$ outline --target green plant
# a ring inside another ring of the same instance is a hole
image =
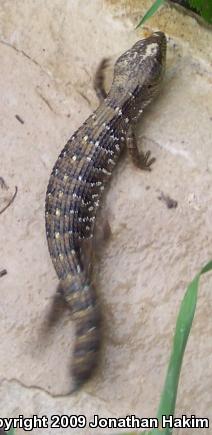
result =
[[[197,10],[200,14],[208,23],[212,24],[212,0],[188,0],[189,5],[193,8]],[[155,0],[155,1],[140,21],[136,28],[137,28],[142,25],[150,18],[154,15],[159,8],[160,7],[165,4],[166,0]]]
[[[206,21],[212,24],[212,1],[210,0],[188,0],[191,7],[195,8]]]
[[[169,416],[170,415],[174,416],[177,393],[180,374],[184,353],[190,332],[196,308],[196,307],[200,276],[212,270],[212,260],[206,264],[190,283],[187,288],[186,292],[182,301],[177,319],[171,354],[163,390],[162,392],[157,414],[158,421],[161,422],[162,416],[163,415]],[[125,433],[125,435],[167,435],[171,435],[173,430],[168,427],[160,429],[154,429],[150,431]]]
[[[149,9],[146,13],[142,18],[136,27],[137,28],[144,24],[147,20],[153,16],[159,8],[161,6],[165,3],[165,0],[156,0]]]
[[[8,431],[4,433],[7,435],[15,435],[15,429],[13,428]]]

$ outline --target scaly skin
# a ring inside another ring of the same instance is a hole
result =
[[[148,169],[153,160],[148,160],[149,155],[139,154],[137,148],[132,130],[132,126],[137,120],[143,110],[152,100],[159,90],[163,75],[165,65],[166,47],[166,40],[164,34],[160,32],[156,32],[147,39],[139,41],[129,50],[119,57],[114,68],[114,77],[110,92],[105,98],[105,91],[100,89],[99,93],[103,95],[101,104],[68,141],[55,164],[49,181],[46,198],[46,229],[49,251],[56,271],[59,278],[59,285],[58,290],[70,308],[76,327],[76,339],[72,364],[72,373],[76,387],[88,378],[96,365],[100,344],[100,314],[95,291],[91,283],[91,275],[90,270],[87,266],[90,260],[86,257],[86,248],[88,241],[92,239],[96,215],[102,194],[118,161],[123,148],[128,144],[134,163],[138,166]]]

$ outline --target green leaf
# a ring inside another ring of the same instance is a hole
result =
[[[205,20],[212,24],[212,1],[210,0],[188,0],[189,3],[191,7],[195,8],[201,15]]]
[[[212,271],[212,261],[207,263],[188,285],[187,290],[182,301],[177,319],[171,354],[169,362],[164,386],[157,414],[158,421],[161,421],[162,415],[170,416],[169,415],[175,416],[175,408],[178,386],[183,357],[191,328],[195,312],[197,300],[198,291],[200,276],[205,273]],[[172,435],[172,429],[168,428],[164,428],[162,429],[154,429],[150,431],[140,432],[133,432],[133,435]],[[130,435],[132,432],[128,433],[124,435]]]
[[[136,29],[142,25],[150,18],[154,15],[161,5],[162,6],[165,2],[165,0],[156,0],[146,13],[139,23],[136,27]]]
[[[174,417],[178,385],[182,363],[184,353],[191,328],[196,308],[199,280],[201,275],[212,270],[212,261],[209,261],[195,277],[189,285],[186,292],[180,307],[180,309],[177,320],[171,355],[169,362],[164,388],[161,397],[157,414],[157,418],[161,421],[162,415],[173,415]],[[151,435],[171,435],[173,431],[169,428],[165,428],[161,430],[156,429],[150,432]]]

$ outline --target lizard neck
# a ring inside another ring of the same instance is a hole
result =
[[[113,109],[115,112],[120,114],[124,119],[129,121],[126,122],[136,122],[142,113],[148,103],[149,105],[150,99],[143,98],[143,92],[140,86],[138,86],[132,91],[127,90],[123,92],[123,88],[114,91],[113,85],[105,101],[105,104]]]

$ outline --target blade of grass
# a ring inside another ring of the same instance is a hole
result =
[[[182,301],[179,314],[177,319],[172,351],[170,359],[166,378],[163,392],[162,393],[157,416],[160,422],[162,415],[174,415],[179,379],[183,357],[189,334],[191,329],[196,307],[200,275],[212,270],[212,261],[209,261],[195,277],[189,285]],[[173,431],[166,427],[163,432],[159,431],[161,435],[170,435]]]
[[[196,307],[200,276],[205,273],[212,271],[212,261],[207,263],[188,285],[187,290],[181,304],[177,320],[170,359],[166,376],[164,387],[162,392],[159,406],[157,414],[157,417],[160,423],[163,415],[169,416],[170,415],[174,416],[178,386],[183,357],[194,317]],[[150,431],[138,432],[133,432],[134,435],[171,435],[173,430],[167,427],[162,429],[154,429]],[[132,432],[124,434],[128,435],[132,434]]]
[[[162,6],[165,2],[165,0],[156,0],[143,17],[140,21],[139,23],[136,27],[136,29],[142,25],[150,18],[154,15],[161,5]]]

